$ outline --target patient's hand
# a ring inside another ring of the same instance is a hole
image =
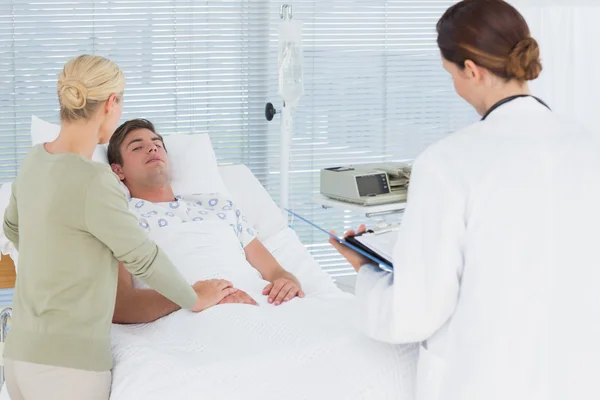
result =
[[[238,289],[238,291],[226,297],[217,304],[239,304],[258,305],[258,303],[244,291]]]
[[[228,296],[237,292],[237,288],[233,288],[233,284],[225,280],[217,279],[210,280],[196,282],[192,287],[198,295],[198,299],[191,311],[199,312],[203,311],[211,307],[216,305]]]
[[[268,302],[277,306],[296,297],[304,298],[304,293],[300,285],[300,284],[294,276],[290,274],[286,274],[285,276],[274,280],[273,282],[266,286],[263,291],[263,295],[268,295]]]

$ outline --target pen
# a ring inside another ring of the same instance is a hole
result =
[[[392,232],[396,231],[400,228],[398,227],[389,227],[391,228],[379,229],[381,230],[371,231],[376,235]]]

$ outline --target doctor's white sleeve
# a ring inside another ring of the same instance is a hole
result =
[[[361,267],[356,284],[356,294],[359,304],[359,317],[363,331],[369,336],[377,340],[393,343],[409,343],[420,342],[429,338],[448,321],[454,310],[457,302],[463,265],[463,243],[465,232],[465,192],[452,183],[432,161],[429,153],[416,162],[413,168],[409,193],[409,200],[393,255],[394,273],[385,272],[372,265]]]

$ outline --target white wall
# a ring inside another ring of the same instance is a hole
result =
[[[544,69],[540,78],[531,84],[532,91],[548,103],[556,112],[581,122],[593,129],[597,129],[596,116],[600,114],[600,42],[600,1],[570,0],[513,0],[510,2],[522,12],[530,26],[533,36],[540,44]]]

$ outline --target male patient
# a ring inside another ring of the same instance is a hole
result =
[[[159,229],[175,218],[181,222],[202,224],[206,221],[219,221],[232,227],[227,234],[236,235],[248,263],[258,271],[264,280],[271,282],[263,289],[263,295],[268,295],[269,304],[279,305],[296,297],[304,297],[300,283],[292,274],[284,270],[257,238],[241,212],[231,201],[215,194],[179,196],[174,193],[170,183],[170,171],[167,153],[162,136],[157,133],[153,124],[146,119],[136,119],[125,122],[115,132],[110,141],[108,149],[108,159],[114,172],[127,187],[131,193],[130,210],[136,214],[140,222],[140,226],[146,230]],[[179,307],[152,289],[139,289],[134,287],[132,276],[120,264],[117,297],[113,322],[122,324],[150,322],[176,311]],[[222,300],[219,304],[232,303],[257,304],[246,292],[239,290]],[[211,281],[199,281],[193,287],[201,295],[203,286],[211,284]]]

